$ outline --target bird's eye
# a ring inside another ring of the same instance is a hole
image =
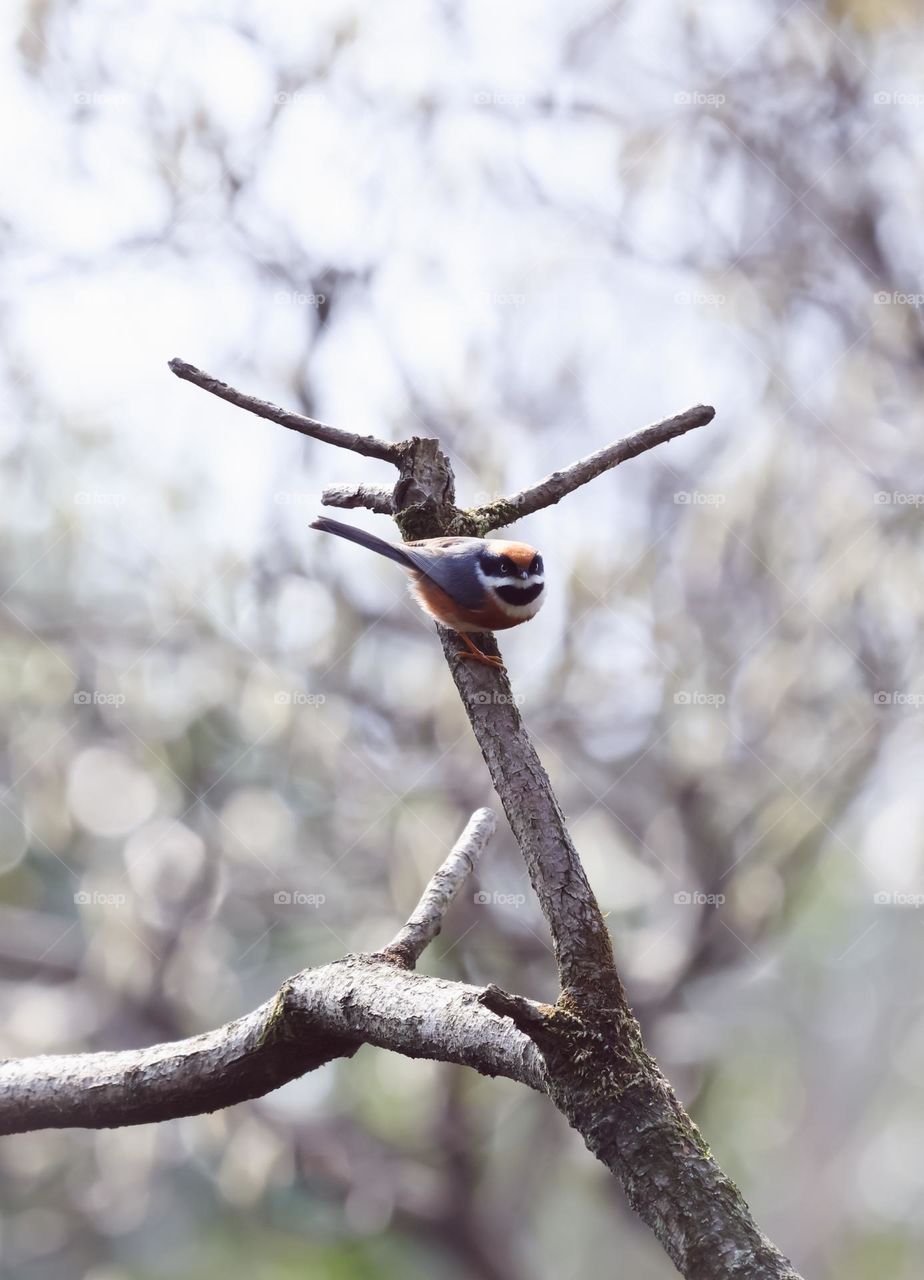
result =
[[[500,571],[501,575],[509,575],[511,571],[511,566],[509,560],[501,560],[500,565]]]

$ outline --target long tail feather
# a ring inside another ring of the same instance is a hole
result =
[[[388,542],[370,533],[358,528],[327,517],[321,516],[314,520],[310,527],[342,537],[394,561],[406,569],[413,569],[418,567],[411,558],[400,546]]]

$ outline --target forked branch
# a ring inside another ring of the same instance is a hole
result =
[[[496,827],[493,812],[483,808],[475,813],[395,940],[383,952],[350,956],[291,977],[273,998],[249,1014],[212,1031],[180,1041],[127,1051],[45,1056],[0,1062],[0,1135],[51,1127],[117,1127],[209,1112],[262,1095],[336,1058],[352,1056],[365,1043],[415,1057],[466,1064],[485,1074],[505,1076],[541,1090],[544,1086],[538,1051],[528,1038],[496,1017],[481,1001],[482,989],[407,971],[438,932],[446,910],[471,872]]]

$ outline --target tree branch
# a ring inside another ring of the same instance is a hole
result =
[[[393,940],[385,949],[384,954],[412,969],[423,951],[440,932],[446,911],[473,871],[496,827],[496,817],[490,809],[482,808],[475,812],[444,862],[431,879],[412,915]]]
[[[317,969],[303,971],[287,981],[274,998],[249,1014],[208,1033],[176,1042],[131,1051],[45,1056],[0,1062],[0,1135],[50,1127],[117,1127],[212,1111],[264,1094],[336,1058],[352,1056],[362,1044],[376,1045],[415,1058],[429,1058],[470,1066],[489,1076],[504,1076],[543,1090],[540,1057],[528,1039],[478,1003],[481,989],[410,972],[378,956],[353,955]]]
[[[401,445],[383,441],[371,436],[363,436],[324,424],[304,415],[284,410],[270,403],[239,391],[209,374],[178,358],[168,361],[169,367],[176,376],[189,382],[232,404],[273,422],[322,442],[351,450],[360,454],[399,465],[401,457]]]
[[[484,533],[499,528],[544,508],[556,504],[564,497],[608,470],[627,460],[700,426],[706,425],[714,418],[715,410],[710,406],[699,405],[680,414],[644,428],[574,463],[562,471],[556,471],[538,483],[515,494],[469,512]]]
[[[606,1001],[624,999],[614,964],[609,933],[546,773],[526,731],[505,669],[497,670],[462,660],[454,633],[438,627],[452,675],[522,855],[551,933],[562,989],[595,990]],[[498,653],[494,639],[483,635],[478,640],[485,653]]]
[[[546,1069],[549,1097],[584,1138],[589,1149],[617,1176],[633,1209],[653,1230],[682,1275],[698,1280],[801,1280],[791,1264],[759,1230],[737,1186],[724,1175],[701,1136],[642,1043],[637,1025],[628,1008],[611,1018],[588,1015],[587,1008],[536,1005],[489,985],[479,998],[485,1006],[506,1017],[538,1045]]]
[[[351,509],[359,507],[367,508],[379,514],[393,515],[395,510],[392,491],[380,486],[361,484],[357,485],[335,485],[326,487],[322,492],[321,501],[323,505]]]
[[[497,825],[492,810],[477,809],[395,940],[381,954],[349,956],[321,968],[303,971],[287,981],[274,998],[251,1013],[213,1031],[184,1040],[132,1051],[41,1057],[0,1062],[0,1135],[45,1127],[114,1127],[209,1111],[264,1094],[336,1057],[351,1057],[362,1044],[372,1044],[412,1056],[467,1064],[486,1074],[507,1076],[539,1089],[544,1088],[539,1056],[531,1042],[517,1031],[513,1035],[480,1000],[480,989],[407,972],[439,932],[447,909],[474,868]]]

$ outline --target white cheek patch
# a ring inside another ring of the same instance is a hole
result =
[[[532,573],[525,579],[510,575],[486,574],[480,563],[476,561],[474,566],[479,582],[486,588],[495,588],[505,586],[517,586],[524,587],[544,584],[544,572]]]
[[[544,585],[544,575],[540,573],[531,575],[526,578],[514,577],[510,575],[503,576],[491,575],[485,575],[478,567],[478,574],[481,581],[487,588],[510,587],[524,588],[534,585]]]

